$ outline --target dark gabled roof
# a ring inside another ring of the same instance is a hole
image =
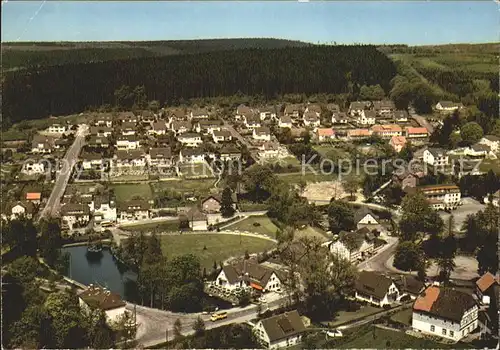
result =
[[[272,276],[274,272],[279,279],[278,273],[271,269],[252,261],[248,260],[243,260],[233,264],[224,266],[223,270],[228,280],[231,284],[235,283],[241,280],[246,280],[250,282],[257,283],[264,288],[271,276]]]
[[[222,137],[227,138],[231,136],[231,132],[227,130],[224,130],[218,131],[217,130],[213,132],[213,135],[216,137]]]
[[[92,286],[81,292],[78,296],[89,306],[94,308],[98,308],[102,310],[109,310],[119,308],[125,306],[126,304],[121,298],[118,294],[109,291],[99,287]]]
[[[203,149],[198,147],[194,147],[196,148],[185,148],[180,151],[182,155],[182,156],[187,157],[203,155],[204,153]]]
[[[254,128],[254,132],[259,135],[266,135],[270,134],[270,129],[267,127],[259,127],[255,129]]]
[[[172,122],[172,129],[174,130],[178,130],[183,127],[187,129],[191,129],[191,123],[188,121],[180,121],[176,120]]]
[[[365,238],[364,234],[356,232],[351,232],[341,231],[339,234],[339,241],[343,243],[350,251],[354,251],[359,249],[365,239]]]
[[[376,116],[376,112],[373,110],[365,110],[364,113],[365,118],[375,118]]]
[[[141,149],[138,149],[134,150],[118,150],[116,153],[116,158],[122,160],[128,160],[139,159],[144,157],[144,151]]]
[[[394,102],[390,100],[383,100],[379,101],[374,101],[373,104],[374,109],[378,110],[381,109],[394,109],[395,107]]]
[[[101,153],[89,152],[83,152],[80,157],[81,159],[86,160],[95,160],[102,159],[104,158],[102,154]]]
[[[200,137],[201,139],[201,135],[197,133],[194,133],[190,132],[188,133],[184,133],[177,136],[179,138],[187,138]]]
[[[397,118],[408,118],[409,115],[407,111],[403,110],[398,110],[394,112],[394,117]]]
[[[490,146],[483,144],[477,143],[469,147],[476,152],[480,152],[484,151],[486,152],[490,152],[491,150]]]
[[[374,218],[377,220],[378,218],[378,216],[374,214],[371,210],[366,207],[361,207],[360,209],[356,210],[354,216],[354,220],[355,224],[356,224],[368,214],[369,214]]]
[[[200,120],[197,122],[202,128],[205,127],[207,128],[213,126],[217,126],[217,127],[222,125],[223,124],[220,119],[217,119],[213,120]]]
[[[367,102],[365,101],[354,101],[350,103],[349,109],[351,110],[355,110],[362,109],[360,110],[367,108]]]
[[[446,151],[444,149],[438,148],[428,148],[428,151],[435,157],[439,157],[444,156],[446,155]]]
[[[185,215],[189,221],[205,221],[207,218],[207,216],[196,207],[192,207]]]
[[[220,153],[223,154],[241,154],[241,151],[234,146],[232,145],[225,145],[225,146],[221,148]]]
[[[163,148],[151,148],[149,154],[150,152],[150,157],[153,159],[161,159],[165,158],[170,159],[172,156],[170,147],[165,147]]]
[[[154,122],[153,125],[153,130],[166,130],[167,127],[165,122],[163,121],[157,121],[159,122]]]
[[[68,203],[63,206],[60,211],[62,216],[67,215],[86,215],[90,214],[90,209],[87,204],[75,203]]]
[[[356,291],[366,295],[375,296],[378,300],[383,299],[386,294],[389,288],[393,282],[390,278],[373,271],[361,271],[358,276],[358,278],[355,283],[355,287]]]
[[[296,310],[285,313],[261,320],[262,325],[265,331],[269,338],[269,342],[273,342],[296,335],[305,332],[305,327],[300,316]]]
[[[471,294],[448,288],[440,288],[433,286],[426,288],[423,294],[417,297],[413,306],[413,310],[423,312],[442,318],[456,322],[460,322],[465,312],[470,309],[476,304]]]
[[[93,135],[95,136],[91,136],[88,142],[89,145],[93,145],[104,144],[110,145],[108,144],[110,143],[107,137],[100,137]]]
[[[317,116],[316,112],[312,111],[307,111],[309,112],[304,113],[303,118],[304,120],[311,121],[315,121],[319,120],[318,116]]]
[[[154,117],[154,113],[151,111],[147,110],[143,110],[137,113],[139,114],[139,115],[143,117],[149,118],[150,117]]]
[[[131,200],[119,203],[118,208],[120,211],[124,211],[133,212],[136,210],[149,210],[151,207],[149,203],[147,201],[139,199],[134,199],[136,200]],[[133,209],[136,208],[138,209]]]
[[[247,114],[252,113],[252,112],[251,108],[243,104],[240,104],[237,108],[236,113],[239,115],[243,115]]]
[[[200,108],[192,110],[192,114],[194,117],[199,116],[201,116],[208,115],[208,111],[204,108]]]
[[[409,293],[413,295],[417,295],[422,291],[425,286],[424,282],[420,281],[416,277],[407,275],[402,275],[397,277],[394,281],[400,291],[401,292],[405,292]]]

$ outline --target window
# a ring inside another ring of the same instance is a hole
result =
[[[435,331],[435,327],[436,326],[432,325],[430,327],[431,332],[434,332]]]
[[[449,333],[450,337],[454,337],[454,331],[451,331],[451,329]]]
[[[445,335],[447,334],[447,330],[446,329],[442,329],[442,334]]]

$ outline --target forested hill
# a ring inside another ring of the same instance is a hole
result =
[[[239,92],[249,95],[259,94],[269,98],[286,93],[344,93],[363,85],[380,85],[388,91],[390,80],[396,75],[396,69],[392,61],[373,46],[314,46],[299,48],[261,49],[246,49],[195,54],[122,60],[83,64],[70,64],[13,71],[4,75],[3,113],[14,122],[23,119],[41,118],[50,115],[62,115],[84,111],[90,107],[114,103],[114,91],[124,85],[133,87],[144,85],[149,100],[157,100],[161,103],[173,104],[182,99],[233,95]]]
[[[170,41],[129,41],[123,42],[119,41],[109,42],[11,42],[3,43],[2,51],[3,67],[5,70],[38,66],[59,65],[73,63],[83,63],[98,62],[110,60],[173,55],[237,49],[260,48],[302,47],[313,45],[305,42],[280,39],[264,38],[235,38],[233,39],[174,40]]]

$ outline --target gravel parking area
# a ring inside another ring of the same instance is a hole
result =
[[[446,224],[450,215],[453,215],[455,220],[455,230],[460,231],[463,223],[469,214],[474,214],[479,211],[484,209],[485,205],[469,197],[463,197],[462,200],[462,205],[457,208],[449,213],[442,211],[438,212]]]

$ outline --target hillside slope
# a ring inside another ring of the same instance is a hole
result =
[[[185,40],[124,42],[119,41],[113,42],[9,42],[3,44],[2,49],[3,69],[8,70],[37,66],[47,66],[78,63],[86,63],[99,62],[120,59],[127,59],[197,53],[214,51],[256,48],[265,48],[302,47],[312,45],[304,42],[279,39],[257,38],[230,39]]]

